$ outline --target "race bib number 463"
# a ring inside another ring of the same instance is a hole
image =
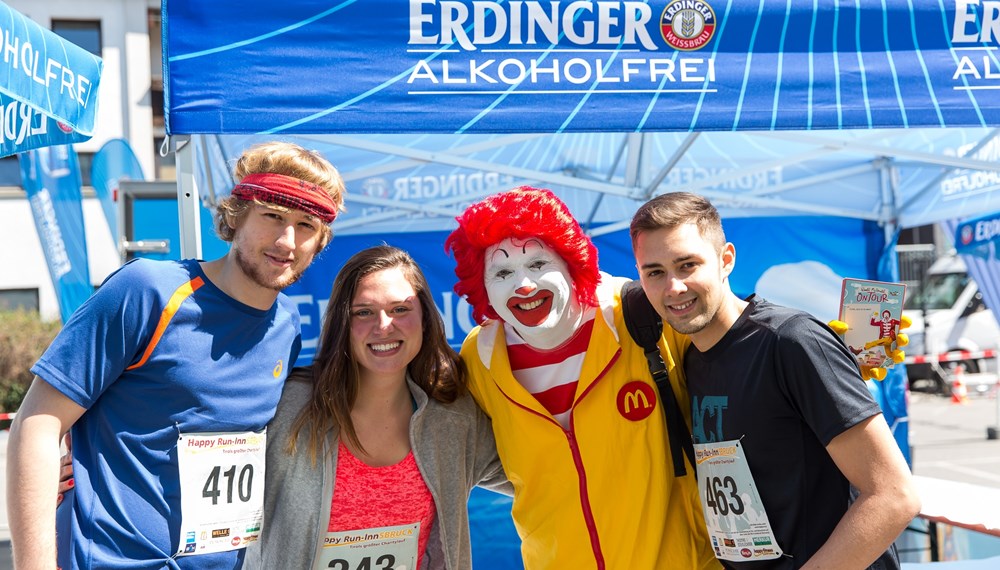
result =
[[[710,537],[717,558],[730,561],[767,560],[779,558],[783,554],[776,540],[740,442],[734,440],[715,443],[694,444],[700,495]]]
[[[243,548],[260,537],[263,510],[264,466],[266,433],[244,432],[243,433],[181,434],[178,439],[178,451],[182,514],[178,556],[205,554]]]

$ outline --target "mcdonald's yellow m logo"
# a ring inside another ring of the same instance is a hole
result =
[[[640,400],[641,402],[641,408],[644,409],[651,407],[645,393],[641,390],[638,389],[625,394],[623,407],[626,414],[631,414],[632,410],[640,407]]]
[[[648,383],[640,381],[630,381],[620,388],[617,395],[617,408],[622,417],[632,421],[639,421],[648,417],[656,407],[656,397],[654,388]]]

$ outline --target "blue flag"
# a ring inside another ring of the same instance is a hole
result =
[[[92,137],[96,120],[98,88],[103,65],[100,58],[58,36],[0,1],[0,34],[3,56],[0,60],[0,157],[40,147],[86,141]]]
[[[93,158],[91,170],[91,182],[99,199],[114,240],[115,244],[119,244],[120,238],[120,230],[118,222],[116,205],[120,180],[144,180],[145,178],[140,164],[128,142],[122,139],[112,139],[103,145]]]
[[[81,179],[77,155],[71,146],[57,146],[28,151],[19,155],[23,186],[29,199],[36,226],[59,302],[62,321],[66,322],[71,314],[92,294],[93,288],[90,281],[81,197]]]
[[[955,237],[954,245],[958,253],[977,256],[983,259],[1000,259],[1000,211],[991,214],[962,222],[957,227],[954,233]]]

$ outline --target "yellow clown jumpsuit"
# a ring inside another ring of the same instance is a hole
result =
[[[622,315],[619,282],[598,287],[599,307],[574,399],[568,429],[564,429],[540,403],[517,382],[510,369],[502,325],[493,321],[473,330],[464,343],[461,354],[470,372],[470,389],[480,405],[492,419],[498,450],[507,475],[514,485],[513,520],[521,539],[525,570],[658,570],[719,568],[708,539],[692,465],[686,477],[674,478],[664,416],[641,348],[629,337]],[[688,402],[679,357],[691,341],[667,327],[660,345],[678,401]],[[690,406],[681,404],[686,419],[690,421]]]

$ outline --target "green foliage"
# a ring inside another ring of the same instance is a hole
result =
[[[60,322],[43,322],[37,313],[23,310],[10,311],[0,310],[0,412],[13,412],[17,410],[33,378],[29,369],[34,364],[54,338],[60,328]],[[7,427],[8,422],[1,422],[0,428]]]

